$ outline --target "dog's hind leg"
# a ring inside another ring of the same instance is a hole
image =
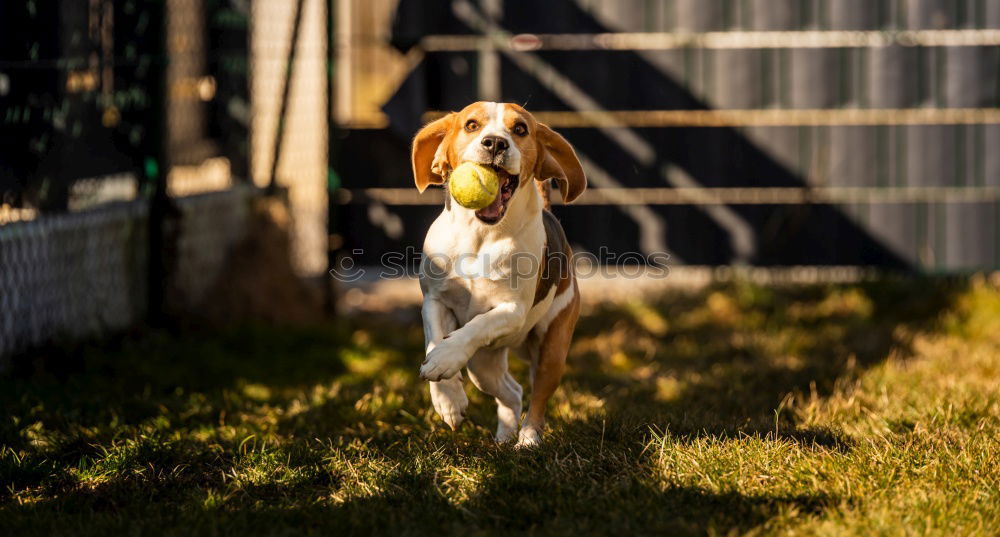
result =
[[[522,405],[522,388],[508,371],[507,348],[496,350],[482,349],[475,354],[469,362],[467,367],[471,380],[481,391],[495,397],[497,405],[498,425],[496,435],[497,442],[502,443],[515,439],[517,436]]]
[[[533,368],[532,390],[530,400],[530,404],[524,425],[519,434],[518,446],[535,446],[541,442],[541,436],[545,423],[545,414],[548,401],[558,386],[565,370],[565,364],[572,336],[579,313],[579,296],[575,281],[571,289],[576,295],[554,318],[541,338],[538,354],[537,366]]]
[[[529,390],[533,390],[533,384],[539,361],[539,355],[540,339],[536,334],[532,332],[527,337],[523,343],[516,350],[517,357],[529,364],[528,386]]]

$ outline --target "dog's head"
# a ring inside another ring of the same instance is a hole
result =
[[[541,181],[555,178],[565,202],[572,202],[585,190],[587,182],[583,169],[574,150],[563,137],[545,125],[536,121],[532,115],[519,105],[509,103],[477,102],[458,112],[451,113],[426,125],[417,135],[413,143],[412,162],[416,186],[422,193],[430,184],[442,184],[450,172],[463,162],[473,162],[490,166],[497,170],[501,178],[501,193],[491,206],[475,212],[477,218],[487,224],[494,224],[502,220],[512,199],[521,192],[535,189],[522,188],[533,179]]]

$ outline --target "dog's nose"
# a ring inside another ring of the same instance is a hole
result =
[[[500,136],[492,135],[482,137],[481,144],[495,155],[505,152],[509,146],[507,140]]]

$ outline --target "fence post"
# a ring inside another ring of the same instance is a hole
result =
[[[166,0],[161,0],[154,5],[158,16],[152,17],[151,30],[155,34],[151,42],[155,44],[149,54],[156,59],[152,64],[156,74],[152,77],[154,81],[149,90],[152,107],[148,133],[152,139],[144,146],[148,149],[143,161],[143,173],[152,190],[149,208],[148,235],[148,281],[147,321],[154,326],[164,326],[167,321],[166,297],[171,273],[170,265],[176,261],[177,209],[169,197],[167,186],[168,173],[166,120],[167,102],[169,95],[166,73],[170,59],[166,39]]]
[[[291,85],[292,85],[303,14],[304,0],[295,0],[292,30],[290,36],[284,75],[285,75],[284,83],[280,101],[274,145],[273,157],[267,189],[268,195],[274,195],[277,190],[277,175],[281,157]]]
[[[327,18],[326,22],[327,56],[326,83],[327,102],[325,111],[327,123],[327,165],[328,169],[327,180],[327,200],[328,204],[327,223],[327,273],[323,275],[322,286],[327,313],[334,313],[336,306],[336,288],[329,272],[334,266],[343,239],[338,234],[338,224],[339,216],[337,194],[342,182],[338,173],[339,142],[337,118],[335,112],[339,103],[336,102],[335,85],[336,61],[338,50],[336,30],[336,0],[326,0]],[[343,2],[351,0],[338,0]]]

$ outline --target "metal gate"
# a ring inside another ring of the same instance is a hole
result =
[[[566,0],[521,3],[509,0],[370,1],[341,0],[337,7],[336,112],[341,128],[336,166],[345,189],[336,199],[343,205],[339,241],[363,263],[376,264],[383,253],[419,244],[440,203],[440,192],[419,196],[411,186],[407,145],[418,126],[435,115],[481,99],[519,102],[566,136],[583,157],[591,188],[576,205],[554,208],[578,249],[594,252],[605,246],[614,252],[669,252],[677,265],[865,265],[931,272],[964,272],[1000,268],[1000,13],[1000,0]]]

